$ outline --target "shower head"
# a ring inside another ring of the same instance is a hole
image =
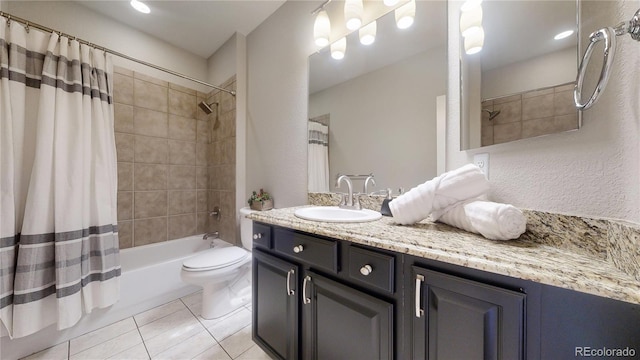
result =
[[[492,120],[500,114],[500,110],[493,111],[486,109],[482,109],[482,111],[484,111],[488,113],[489,115],[489,120]]]
[[[212,106],[218,106],[218,104],[217,102],[213,102],[209,104],[206,103],[206,101],[202,101],[197,105],[207,114],[211,114],[213,111]]]

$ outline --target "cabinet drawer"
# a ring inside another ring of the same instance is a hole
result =
[[[354,246],[349,246],[348,261],[348,273],[350,278],[354,280],[388,293],[393,295],[394,289],[394,265],[395,261],[394,256]]]
[[[274,247],[277,252],[299,260],[313,266],[336,273],[338,270],[338,245],[337,241],[321,239],[298,233],[275,228],[274,231]]]
[[[253,246],[255,247],[259,246],[267,249],[271,249],[272,245],[271,238],[271,227],[269,226],[254,222],[253,227]]]

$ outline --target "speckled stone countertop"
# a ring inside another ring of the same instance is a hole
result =
[[[411,226],[396,225],[391,217],[385,217],[374,222],[346,224],[308,221],[295,217],[295,207],[251,213],[248,217],[257,221],[370,246],[494,273],[537,282],[636,304],[640,304],[640,280],[636,278],[635,268],[625,272],[627,265],[616,264],[607,251],[607,244],[602,244],[601,236],[594,236],[586,241],[591,247],[576,246],[574,241],[558,241],[562,236],[552,237],[552,243],[536,240],[529,229],[541,226],[535,214],[528,214],[528,230],[520,239],[511,241],[492,241],[450,226],[425,220]],[[597,232],[599,226],[588,225],[588,231]],[[579,230],[575,236],[583,237]],[[603,220],[602,227],[608,227]]]

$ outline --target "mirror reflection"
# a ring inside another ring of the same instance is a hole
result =
[[[483,49],[475,54],[466,54],[463,38],[461,44],[461,149],[465,150],[559,132],[578,129],[580,125],[580,115],[573,102],[573,89],[577,73],[578,59],[578,4],[575,0],[539,1],[509,1],[487,0],[482,3],[482,26],[485,34]]]
[[[391,188],[395,193],[400,188],[410,188],[437,175],[436,144],[436,98],[446,94],[447,72],[447,1],[417,1],[414,25],[406,29],[398,29],[393,11],[376,20],[377,35],[372,45],[361,45],[357,30],[346,37],[346,51],[343,60],[332,59],[328,47],[310,56],[309,63],[309,147],[309,192],[334,191],[337,174],[356,175],[373,175],[376,185],[368,184],[368,193]],[[364,192],[364,176],[354,181],[354,192]],[[327,138],[326,155],[319,155],[318,145]]]

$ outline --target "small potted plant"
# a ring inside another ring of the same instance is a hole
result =
[[[269,210],[273,208],[273,200],[270,194],[260,189],[259,194],[254,190],[248,201],[251,209],[260,211]]]

